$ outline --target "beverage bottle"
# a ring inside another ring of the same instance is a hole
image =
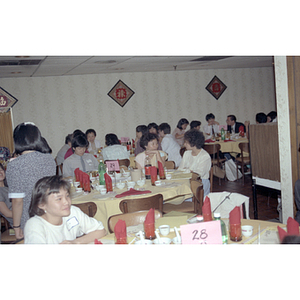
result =
[[[225,140],[225,132],[224,128],[221,128],[221,139],[224,140]]]
[[[214,219],[216,220],[220,220],[221,226],[222,238],[222,242],[223,244],[227,244],[228,242],[228,236],[226,226],[223,220],[221,220],[221,218],[220,213],[214,213]]]
[[[151,165],[150,159],[148,155],[146,155],[145,160],[145,178],[147,179],[151,179],[151,173],[150,169]]]
[[[131,149],[131,144],[130,140],[128,140],[127,145],[127,151],[130,151]]]
[[[99,184],[101,185],[105,185],[105,179],[104,175],[106,172],[106,166],[103,162],[101,159],[98,167],[99,179]]]

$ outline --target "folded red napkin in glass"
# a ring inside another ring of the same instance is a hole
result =
[[[151,166],[150,168],[151,182],[151,183],[156,181],[157,179],[157,168],[155,166]]]
[[[299,223],[295,220],[293,218],[289,217],[287,221],[287,231],[286,231],[279,226],[277,226],[279,237],[281,242],[283,240],[285,236],[290,235],[299,235]]]
[[[241,222],[241,215],[240,208],[241,207],[237,206],[229,213],[229,224],[240,224]]]
[[[107,192],[113,191],[112,184],[112,180],[110,176],[106,173],[104,175],[105,181]]]
[[[229,140],[231,139],[227,140],[224,140],[224,142],[235,142],[235,140]]]
[[[80,180],[79,173],[80,169],[78,168],[77,167],[74,171],[76,181],[79,182]]]
[[[160,179],[165,179],[165,174],[163,165],[159,160],[158,162],[158,166]]]
[[[102,242],[97,239],[95,239],[94,242],[94,244],[104,244]]]
[[[205,139],[205,143],[209,143],[216,142],[211,139],[207,139],[206,141]]]
[[[136,190],[132,188],[128,189],[130,190],[124,192],[120,194],[118,194],[114,197],[118,198],[125,197],[125,196],[138,195],[149,193],[151,193],[151,191],[149,190],[144,190],[142,191]]]
[[[212,221],[212,216],[211,207],[210,198],[207,196],[206,195],[202,208],[202,214],[205,222],[206,221]]]
[[[83,176],[83,183],[84,191],[90,192],[91,191],[90,186],[90,178],[88,174],[86,173],[84,173]]]
[[[126,222],[123,220],[119,219],[116,224],[114,228],[115,237],[118,239],[127,237],[126,226]]]
[[[152,207],[147,214],[145,218],[144,224],[151,224],[155,223],[155,217],[154,210]]]

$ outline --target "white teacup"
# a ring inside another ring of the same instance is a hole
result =
[[[166,236],[170,233],[170,226],[168,225],[163,225],[159,226],[159,231],[161,235]]]
[[[172,176],[171,174],[166,174],[166,179],[169,180],[173,177]]]
[[[73,184],[76,189],[80,184],[81,183],[77,181],[76,180]]]
[[[125,186],[125,182],[118,182],[116,185],[118,189],[123,189]]]
[[[161,186],[162,182],[160,180],[156,180],[158,181],[155,181],[155,186]]]
[[[137,181],[138,186],[140,186],[140,187],[144,185],[145,183],[145,179],[141,179]]]
[[[246,237],[250,237],[253,233],[253,226],[249,225],[244,225],[242,226],[241,227],[242,231],[242,235]]]
[[[121,173],[117,173],[116,171],[115,176],[115,178],[118,179],[120,179],[122,175]]]
[[[124,177],[129,177],[130,176],[130,172],[128,171],[124,171],[123,176]]]
[[[128,189],[133,188],[134,188],[135,184],[135,182],[133,181],[128,181],[127,184]]]
[[[172,240],[173,244],[182,244],[181,239],[179,243],[177,236],[176,238],[175,236]]]
[[[103,195],[107,193],[107,189],[105,188],[101,188],[100,191],[101,194]]]
[[[76,192],[81,192],[83,189],[80,187],[76,187]]]

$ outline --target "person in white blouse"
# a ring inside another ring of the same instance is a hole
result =
[[[203,148],[205,140],[203,133],[195,129],[191,129],[184,134],[184,146],[186,147],[186,151],[185,151],[181,162],[178,169],[181,170],[185,170],[187,169],[199,175],[203,183],[204,195],[205,197],[210,191],[210,186],[209,175],[211,167],[211,157]]]
[[[71,205],[70,190],[70,185],[68,181],[63,180],[61,176],[48,176],[39,180],[35,185],[33,190],[31,203],[29,209],[29,214],[31,218],[26,222],[24,232],[24,244],[87,244],[106,235],[106,231],[103,226],[102,222],[90,217],[82,212],[79,208]]]
[[[219,127],[219,123],[215,120],[215,116],[211,113],[210,113],[206,115],[206,119],[207,123],[208,124],[204,125],[203,130],[206,135],[211,136],[213,133],[216,134],[220,132]]]
[[[89,143],[88,149],[87,149],[91,154],[96,155],[101,145],[100,146],[100,141],[96,139],[96,131],[93,129],[88,129],[85,134]]]

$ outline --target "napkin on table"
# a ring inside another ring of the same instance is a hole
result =
[[[118,239],[127,237],[126,224],[127,223],[123,220],[119,219],[114,228],[115,237]]]
[[[106,173],[104,175],[105,181],[107,192],[112,191],[112,180],[110,176]]]
[[[125,196],[138,195],[149,193],[151,193],[151,191],[150,190],[146,190],[142,191],[136,190],[132,188],[128,189],[130,190],[124,192],[120,194],[118,194],[114,197],[118,198],[125,197]]]
[[[228,139],[227,141],[225,138],[224,142],[235,142],[235,140]]]
[[[279,226],[277,226],[279,237],[281,242],[283,240],[285,236],[292,235],[299,235],[299,223],[295,220],[293,218],[289,217],[287,221],[287,231],[286,231]]]
[[[229,224],[241,224],[241,215],[240,208],[241,207],[237,206],[229,213]]]
[[[90,184],[90,178],[88,174],[86,173],[84,173],[83,176],[83,182],[84,190],[89,192],[91,191]]]
[[[210,215],[210,217],[212,213],[211,212],[211,207],[210,198],[207,196],[206,195],[204,202],[202,206],[202,215]],[[211,219],[212,221],[212,218]]]
[[[76,181],[79,182],[80,181],[79,172],[80,171],[79,168],[76,168],[74,171]]]
[[[165,178],[165,176],[163,164],[159,161],[158,160],[158,164],[159,174],[160,178]]]
[[[209,143],[216,142],[211,139],[207,139],[206,141],[205,139],[205,143]]]
[[[94,244],[104,244],[102,242],[97,239],[95,239],[94,242]]]

